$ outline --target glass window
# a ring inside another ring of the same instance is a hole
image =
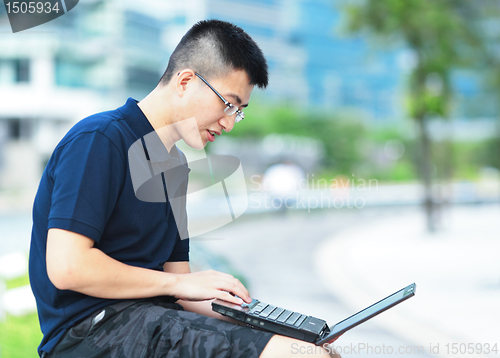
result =
[[[126,71],[126,83],[129,88],[133,88],[139,90],[152,90],[157,84],[161,76],[158,72],[152,70],[136,67],[129,67]]]
[[[0,84],[7,84],[24,83],[29,82],[30,78],[30,60],[26,59],[7,59],[1,60],[0,58]]]
[[[12,60],[0,60],[0,84],[11,84],[15,83],[15,71],[14,64]]]
[[[132,44],[151,44],[158,45],[160,44],[161,28],[158,21],[148,16],[128,11],[125,16],[125,27],[124,36],[127,43]]]
[[[60,58],[56,58],[55,64],[56,66],[56,83],[58,86],[77,87],[82,87],[86,86],[87,70],[87,66],[81,63],[74,61]]]
[[[29,139],[32,134],[32,124],[29,120],[17,118],[9,118],[6,120],[7,126],[7,136],[10,140],[14,140]]]
[[[15,61],[16,82],[21,83],[26,83],[30,81],[30,60],[26,59],[19,59]]]

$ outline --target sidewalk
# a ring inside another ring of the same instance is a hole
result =
[[[365,324],[383,328],[416,346],[422,346],[427,354],[439,357],[486,357],[498,354],[492,353],[485,355],[485,343],[489,343],[490,350],[495,345],[500,350],[500,246],[500,205],[486,205],[452,208],[444,214],[445,223],[442,231],[432,235],[426,232],[423,213],[400,214],[381,219],[375,223],[350,228],[327,239],[316,249],[316,269],[328,290],[347,306],[352,308],[354,313],[413,282],[417,284],[416,296]],[[356,341],[354,333],[343,337],[344,344],[351,340]],[[472,354],[466,352],[471,342],[474,347]]]

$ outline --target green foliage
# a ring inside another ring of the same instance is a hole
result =
[[[419,176],[415,172],[415,167],[410,161],[406,160],[402,160],[396,163],[396,164],[388,174],[387,180],[399,182],[405,182],[414,180]]]
[[[390,42],[402,43],[412,50],[416,58],[415,67],[412,71],[409,84],[408,110],[410,117],[420,119],[429,114],[446,117],[449,115],[451,94],[450,72],[453,68],[469,66],[476,61],[478,52],[483,52],[483,43],[475,24],[471,19],[477,17],[477,10],[468,0],[442,0],[438,1],[418,0],[366,0],[359,2],[340,2],[347,15],[346,31],[353,33],[360,33]]]
[[[231,136],[258,139],[270,134],[287,134],[318,139],[323,143],[325,150],[325,166],[334,167],[339,173],[350,174],[354,168],[362,163],[363,159],[360,145],[365,138],[366,134],[365,128],[359,121],[348,118],[339,118],[326,113],[305,111],[291,106],[269,106],[252,104],[252,107],[245,111],[248,119],[236,126],[230,134]]]
[[[4,320],[0,322],[0,358],[23,358],[38,357],[37,348],[42,339],[37,312],[22,316],[14,316],[7,314]],[[6,281],[6,288],[9,289],[27,285],[29,284],[29,277],[26,275],[18,278],[12,279]]]
[[[472,180],[477,179],[480,169],[484,167],[494,167],[498,168],[498,157],[491,154],[495,153],[491,148],[491,146],[496,144],[496,140],[485,141],[462,143],[454,143],[453,146],[454,152],[456,153],[453,159],[456,172],[455,177]]]
[[[415,171],[415,165],[406,158],[402,158],[396,162],[388,168],[381,168],[371,167],[372,171],[367,175],[362,176],[368,179],[376,179],[382,183],[407,182],[415,181],[419,177]]]
[[[285,107],[259,105],[252,103],[252,110],[246,111],[247,119],[236,126],[228,135],[241,138],[261,139],[266,135],[275,133],[309,137],[320,140],[325,147],[325,159],[323,165],[315,178],[329,180],[339,175],[350,177],[354,173],[357,178],[376,179],[380,182],[404,182],[417,180],[420,176],[418,168],[422,159],[419,142],[414,138],[410,139],[395,126],[385,127],[367,127],[357,120],[336,115],[309,112],[289,106]],[[452,170],[454,179],[477,180],[480,168],[488,166],[500,168],[500,141],[494,140],[475,142],[434,143],[433,161],[436,169],[433,176],[437,178],[444,178],[446,170]],[[391,140],[396,140],[404,144],[404,156],[383,166],[375,160],[375,153],[383,153],[385,144]]]
[[[372,36],[392,42],[396,40],[402,41],[410,48],[418,52],[419,60],[425,62],[425,65],[432,66],[434,70],[445,69],[458,64],[468,64],[471,59],[468,54],[470,50],[482,45],[480,37],[472,21],[473,17],[477,16],[477,11],[469,0],[443,0],[439,1],[417,0],[366,0],[355,2],[339,1],[347,16],[346,30],[350,32],[361,32],[368,36]]]
[[[370,131],[367,137],[366,142],[371,150],[365,152],[364,176],[368,178],[374,178],[381,182],[404,182],[416,180],[419,176],[416,170],[418,159],[416,148],[416,143],[414,139],[409,139],[394,127],[386,127],[384,128],[377,128]],[[384,147],[390,141],[397,141],[403,145],[404,151],[402,157],[385,165],[377,164],[373,157],[373,152],[384,152]]]
[[[484,161],[486,165],[496,168],[500,170],[500,138],[497,137],[489,140],[485,143],[485,147],[483,151],[481,151],[481,157]]]
[[[23,358],[38,357],[37,348],[42,339],[42,335],[38,320],[38,316],[35,312],[34,313],[19,317],[8,315],[4,321],[0,322],[0,357],[5,358]]]
[[[13,279],[7,280],[6,285],[6,289],[8,289],[29,285],[29,277],[27,273],[26,275],[19,277]]]

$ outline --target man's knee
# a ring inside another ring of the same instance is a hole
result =
[[[342,358],[337,353],[327,349],[322,348],[324,347],[314,345],[314,344],[279,335],[275,335],[268,343],[259,358],[298,357],[323,358]]]

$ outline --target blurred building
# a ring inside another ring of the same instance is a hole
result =
[[[295,2],[275,1],[254,1],[188,0],[182,2],[145,0],[138,6],[136,1],[100,0],[89,0],[80,3],[70,12],[46,24],[12,35],[6,14],[0,8],[0,96],[2,103],[0,110],[0,188],[19,189],[36,186],[42,171],[54,147],[68,129],[79,120],[92,113],[117,107],[129,96],[140,99],[155,87],[167,64],[169,55],[182,36],[196,21],[207,18],[230,20],[243,26],[260,44],[269,60],[271,71],[271,88],[260,97],[281,98],[307,103],[308,87],[304,72],[306,55],[303,47],[289,38],[292,25],[289,4],[296,6]]]
[[[169,33],[179,35],[171,37],[171,49],[195,20],[206,18],[215,18],[232,22],[244,28],[260,45],[268,60],[270,69],[270,84],[265,94],[257,92],[257,96],[297,105],[333,108],[351,107],[363,110],[371,117],[377,119],[388,119],[402,116],[402,108],[398,105],[402,91],[401,76],[408,67],[411,59],[405,51],[401,50],[390,52],[371,49],[366,42],[358,38],[349,38],[339,34],[340,15],[332,0],[255,0],[251,1],[239,0],[193,0],[186,3],[177,4],[175,15],[168,25]],[[192,9],[195,2],[196,14],[199,18],[193,17]]]
[[[5,12],[0,14],[0,188],[19,189],[32,188],[38,184],[41,173],[54,147],[68,129],[79,120],[93,113],[114,108],[124,103],[128,96],[139,98],[152,89],[158,80],[168,55],[162,43],[164,23],[156,17],[136,9],[137,3],[118,1],[89,0],[80,2],[75,9],[49,23],[13,35]],[[148,1],[143,1],[140,6],[151,10],[154,6],[148,6]]]
[[[12,35],[4,8],[0,7],[0,188],[22,188],[36,185],[44,166],[56,144],[71,125],[89,114],[118,107],[129,96],[140,99],[153,89],[167,64],[169,55],[184,33],[198,20],[212,18],[230,21],[244,28],[260,45],[268,60],[270,68],[270,86],[265,92],[256,90],[252,98],[257,100],[332,109],[355,108],[377,123],[404,117],[403,100],[405,76],[413,61],[411,54],[403,49],[388,51],[372,48],[362,39],[345,37],[338,33],[341,17],[332,0],[191,0],[177,1],[145,0],[140,2],[128,0],[83,0],[70,12],[46,24]],[[466,101],[478,94],[478,75],[468,72],[457,75],[456,83],[463,98],[463,113],[481,116],[481,108],[475,100]]]

